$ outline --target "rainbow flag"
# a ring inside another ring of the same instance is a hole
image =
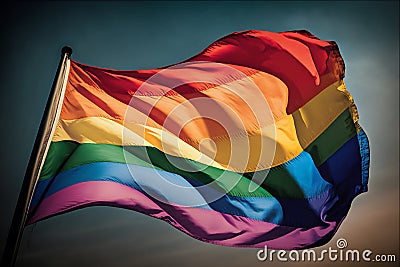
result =
[[[355,104],[344,83],[344,63],[335,42],[320,40],[306,31],[272,32],[251,30],[233,33],[214,42],[200,53],[181,63],[152,70],[114,70],[90,66],[71,60],[61,111],[30,207],[28,220],[29,224],[76,209],[96,205],[121,207],[139,212],[165,221],[185,233],[199,240],[219,245],[245,247],[265,247],[280,249],[300,249],[323,245],[331,239],[348,212],[352,201],[358,194],[367,191],[369,164],[369,148],[367,136],[359,125]]]

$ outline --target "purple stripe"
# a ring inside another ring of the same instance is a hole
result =
[[[279,225],[251,219],[241,216],[225,214],[212,210],[167,204],[151,199],[144,194],[133,188],[113,182],[99,181],[90,181],[72,185],[44,199],[28,222],[30,224],[54,215],[59,214],[75,209],[96,205],[115,206],[140,212],[165,221],[185,233],[202,241],[219,245],[245,247],[262,247],[267,246],[273,249],[301,249],[310,247],[315,243],[327,242],[332,236],[339,225],[335,222],[324,222],[325,226],[318,226],[310,228],[299,228]]]

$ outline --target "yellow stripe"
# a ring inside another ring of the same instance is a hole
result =
[[[351,106],[353,100],[349,98],[350,94],[347,92],[343,81],[338,81],[328,87],[311,100],[304,106],[293,113],[294,120],[299,142],[304,149],[317,138],[344,110]]]
[[[298,155],[302,150],[297,140],[292,117],[288,116],[276,123],[276,131],[274,125],[263,127],[259,132],[248,135],[246,133],[233,135],[229,138],[218,138],[211,141],[209,139],[204,141],[199,144],[189,144],[167,131],[139,124],[125,125],[125,127],[118,123],[108,119],[99,117],[92,117],[74,120],[61,120],[52,141],[58,141],[69,140],[81,143],[97,143],[119,145],[148,146],[152,146],[157,148],[165,153],[198,161],[205,164],[238,172],[246,172],[269,168],[272,165],[278,165]],[[276,140],[276,152],[274,157],[274,149],[275,144],[274,140]]]

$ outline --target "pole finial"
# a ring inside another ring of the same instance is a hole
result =
[[[73,52],[71,47],[69,46],[64,46],[61,51],[62,54],[67,54],[67,56],[69,59],[72,54],[72,52]]]

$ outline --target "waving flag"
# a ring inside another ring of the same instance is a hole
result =
[[[299,249],[322,245],[330,240],[347,214],[354,197],[367,190],[369,162],[369,149],[367,137],[359,125],[355,104],[344,83],[344,63],[335,42],[321,40],[304,31],[277,33],[251,30],[231,34],[216,41],[199,54],[181,63],[157,69],[124,71],[93,67],[71,60],[62,104],[48,151],[29,209],[28,224],[80,208],[97,205],[116,206],[140,212],[165,221],[187,234],[202,241],[227,246],[269,247],[279,249]]]

